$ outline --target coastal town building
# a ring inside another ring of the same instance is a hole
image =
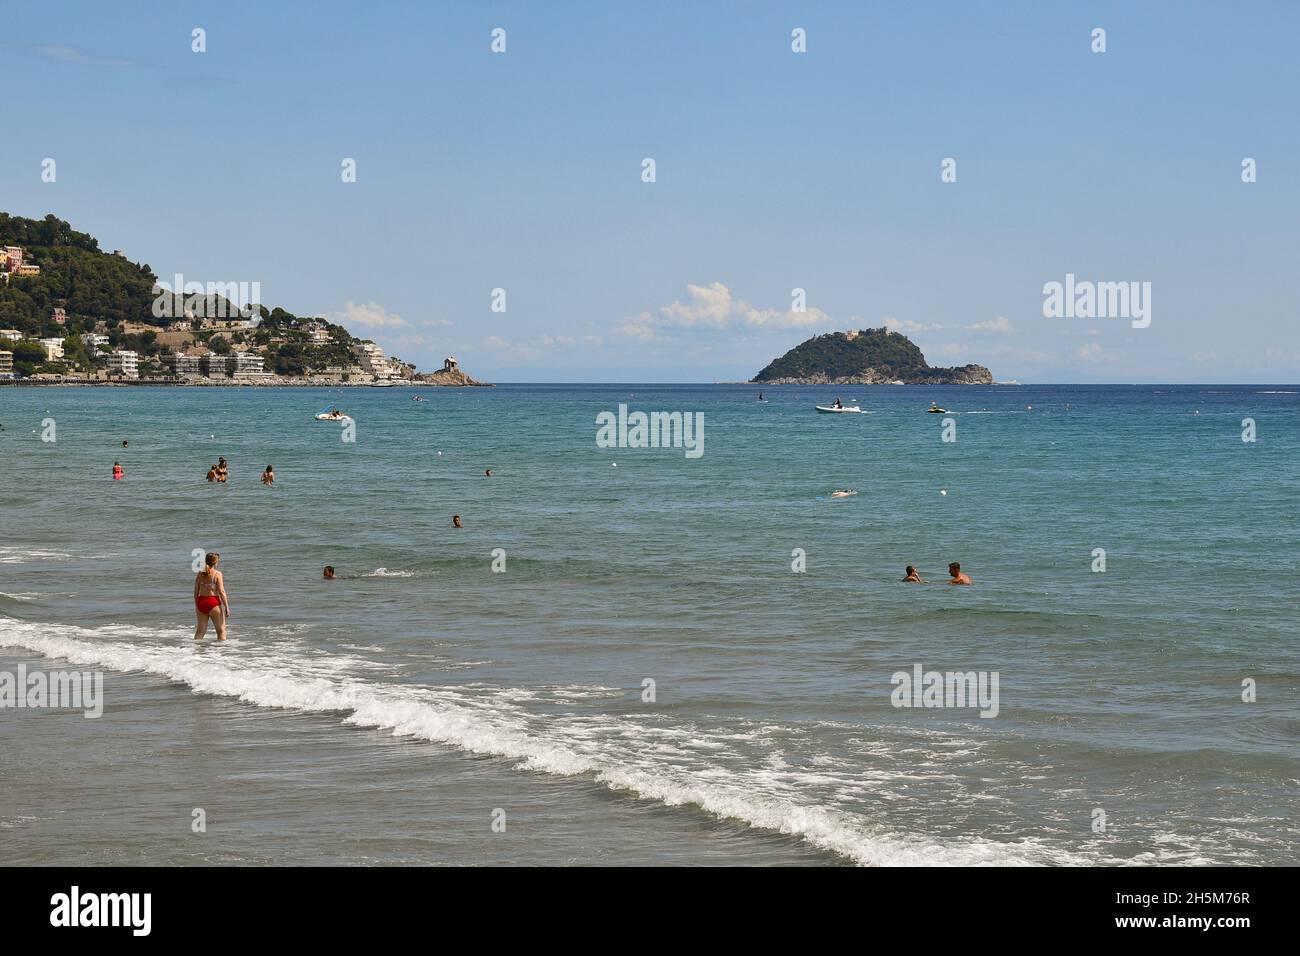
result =
[[[93,333],[82,333],[81,338],[92,358],[96,356],[102,351],[107,351],[104,347],[108,345],[109,341],[109,336],[103,334]]]
[[[310,333],[310,339],[311,343],[316,345],[323,344],[328,344],[332,339],[329,329],[321,325],[316,325],[311,328]]]
[[[23,337],[22,333],[18,330],[14,329],[0,329],[0,340],[7,340],[11,342],[16,342],[22,339]]]
[[[223,331],[246,331],[255,328],[255,322],[250,319],[228,319],[206,318],[201,321],[201,328]]]
[[[138,378],[139,373],[138,366],[138,354],[130,350],[117,350],[108,355],[108,371],[111,376],[116,375],[123,378],[134,379]]]
[[[223,379],[227,377],[227,364],[226,357],[211,351],[206,351],[200,356],[201,368],[203,374],[210,378],[217,379]]]
[[[378,379],[385,379],[409,377],[409,370],[404,364],[385,354],[382,348],[371,341],[363,341],[352,345],[352,351],[357,357],[362,369]]]
[[[0,350],[0,379],[9,379],[14,377],[13,360],[13,353],[9,351]]]
[[[353,376],[362,375],[361,368],[353,366],[348,367],[333,365],[326,367],[314,377],[330,384],[341,384]]]
[[[245,379],[262,376],[264,372],[264,359],[262,355],[247,351],[236,351],[234,355],[234,377],[238,379]]]
[[[38,343],[45,349],[46,361],[55,361],[64,357],[63,339],[57,337],[41,338]]]
[[[61,326],[65,326],[67,321],[67,317],[65,309],[57,307],[53,309],[51,319],[57,324]]]
[[[179,376],[191,375],[197,376],[202,374],[201,359],[199,355],[192,355],[178,352],[170,354],[165,361],[175,374]]]
[[[14,271],[18,276],[32,276],[39,275],[40,271],[40,267],[33,263],[25,262]]]

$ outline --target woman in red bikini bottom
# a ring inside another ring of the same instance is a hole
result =
[[[226,638],[226,623],[230,613],[228,598],[224,586],[223,574],[216,570],[220,557],[218,553],[208,553],[205,559],[206,567],[196,575],[194,589],[197,623],[194,640],[201,640],[205,636],[210,618],[217,629],[217,639],[223,642]]]

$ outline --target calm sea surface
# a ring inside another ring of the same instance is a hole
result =
[[[631,385],[422,390],[396,389],[0,388],[0,669],[103,671],[105,713],[93,721],[72,710],[0,709],[0,863],[1294,864],[1300,844],[1300,591],[1294,566],[1300,530],[1300,386],[768,387],[761,405],[754,387]],[[705,451],[596,447],[596,416],[622,403],[634,410],[704,412]],[[997,716],[969,707],[894,707],[892,674],[922,670],[998,674]],[[193,550],[219,550],[233,609],[229,644],[193,643]],[[356,418],[355,443],[312,415],[332,400]],[[839,396],[872,414],[819,416],[812,406]],[[951,410],[957,441],[941,441],[945,416],[924,414],[932,399]],[[961,561],[975,587],[942,585],[950,560]],[[228,486],[203,481],[219,454],[231,462]],[[930,585],[901,585],[904,565],[915,564]],[[279,478],[271,489],[257,481],[267,463]],[[1244,418],[1255,420],[1256,441],[1242,442]]]

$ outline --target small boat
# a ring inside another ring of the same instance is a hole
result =
[[[841,406],[843,407],[815,405],[817,413],[861,413],[861,409],[856,406]]]
[[[947,409],[938,406],[933,402],[931,406],[928,410],[927,408],[927,413],[947,413]]]
[[[395,387],[396,383],[390,380],[381,380],[370,383],[370,387],[377,387],[382,388]]]
[[[315,420],[320,421],[352,421],[350,417],[338,409],[336,405],[331,404],[324,408],[314,416]]]

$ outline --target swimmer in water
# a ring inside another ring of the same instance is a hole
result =
[[[122,445],[124,448],[128,447],[128,442],[127,440],[123,440]]]
[[[115,462],[112,471],[112,476],[114,480],[122,480],[124,476],[124,470],[119,462]]]
[[[273,485],[275,481],[275,476],[271,465],[268,465],[261,477],[261,482],[265,485]]]
[[[905,572],[906,576],[902,579],[902,583],[929,583],[921,578],[916,567],[908,565]]]
[[[326,580],[334,580],[336,576],[334,566],[325,566],[323,570],[323,578]]]
[[[217,465],[212,465],[209,470],[206,476],[206,480],[210,483],[214,483],[219,481],[219,477],[217,467]]]
[[[972,585],[973,583],[970,577],[962,571],[959,562],[951,562],[948,567],[950,579],[947,583],[951,585]]]
[[[228,478],[228,467],[227,460],[223,457],[219,457],[218,465],[216,469],[217,473],[217,481],[221,483],[226,483]]]
[[[487,477],[491,477],[492,475],[491,469],[486,469],[485,472],[485,476]]]
[[[216,570],[220,557],[218,553],[207,553],[205,560],[206,567],[196,575],[194,586],[194,596],[197,620],[194,640],[201,640],[205,636],[210,619],[217,627],[217,641],[226,640],[226,625],[230,614],[230,610],[222,573]]]
[[[851,489],[847,490],[842,490],[838,489],[833,491],[830,497],[835,498],[839,498],[857,495],[856,491]]]
[[[453,519],[453,526],[456,528],[463,528],[463,524],[461,523],[461,519],[459,515],[454,515],[452,521]]]

